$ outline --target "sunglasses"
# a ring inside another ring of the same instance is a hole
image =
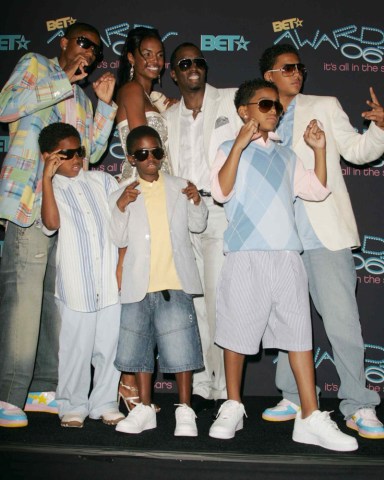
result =
[[[75,149],[69,149],[61,150],[57,153],[62,156],[66,157],[61,159],[65,160],[69,160],[71,159],[76,155],[81,159],[86,156],[86,150],[84,146],[81,146]]]
[[[67,40],[76,39],[77,46],[78,45],[82,48],[87,50],[91,48],[92,48],[93,54],[95,55],[96,59],[100,59],[102,55],[102,46],[95,43],[86,37],[82,36],[76,38],[74,37],[70,38]]]
[[[296,72],[298,72],[302,75],[304,76],[307,72],[305,65],[301,63],[298,63],[294,64],[286,64],[282,67],[278,69],[272,69],[267,71],[272,72],[282,71],[282,76],[287,77],[293,76]]]
[[[148,159],[150,152],[156,160],[160,160],[164,158],[165,153],[163,148],[159,147],[153,147],[155,148],[145,149],[140,149],[135,151],[131,156],[135,158],[136,160],[140,162]]]
[[[185,58],[178,61],[177,65],[182,72],[186,71],[190,68],[191,68],[192,64],[195,64],[196,67],[200,69],[206,69],[207,67],[207,63],[205,59],[201,57],[196,57],[198,58],[189,59],[191,58]]]
[[[274,106],[277,115],[280,116],[283,112],[283,108],[282,104],[278,101],[276,101],[268,99],[263,99],[258,102],[251,102],[246,105],[257,105],[260,112],[265,113],[269,112]]]

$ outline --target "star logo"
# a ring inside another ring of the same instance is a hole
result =
[[[242,37],[241,35],[240,40],[234,42],[238,45],[238,51],[242,49],[246,50],[247,52],[247,45],[251,42],[249,41],[245,41],[243,35]]]
[[[23,34],[20,38],[20,40],[16,40],[16,42],[18,45],[18,50],[19,50],[23,49],[28,50],[28,43],[30,43],[30,41],[26,40]]]
[[[46,397],[43,392],[42,394],[36,395],[30,394],[29,396],[33,399],[33,403],[44,404],[48,403],[47,402]]]
[[[68,21],[69,26],[70,25],[74,24],[77,20],[78,19],[73,19],[71,16]]]
[[[302,27],[303,25],[303,20],[298,18],[297,18],[295,22],[295,26],[298,27]]]

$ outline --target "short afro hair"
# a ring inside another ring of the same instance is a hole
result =
[[[234,102],[237,110],[241,106],[248,104],[250,100],[254,95],[256,91],[265,88],[270,88],[274,90],[278,93],[278,89],[274,84],[261,78],[257,78],[252,80],[246,81],[241,84],[235,94]]]
[[[71,125],[67,123],[60,122],[56,122],[47,126],[42,129],[39,135],[38,141],[41,153],[50,153],[54,151],[57,147],[60,141],[65,139],[69,137],[74,137],[79,140],[80,145],[81,143],[81,138],[79,133],[76,128]]]
[[[158,140],[160,146],[162,147],[162,143],[161,138],[158,132],[153,128],[149,126],[145,125],[141,125],[131,130],[128,135],[126,140],[126,144],[128,155],[132,155],[133,151],[132,150],[136,142],[144,137],[150,137],[154,138]]]

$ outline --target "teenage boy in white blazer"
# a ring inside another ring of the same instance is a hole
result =
[[[234,105],[235,88],[218,89],[206,83],[208,66],[200,49],[192,43],[181,43],[173,52],[170,59],[172,79],[177,83],[182,97],[181,101],[171,107],[164,112],[168,128],[168,141],[169,157],[174,174],[188,179],[196,185],[209,210],[207,230],[197,235],[192,235],[192,240],[204,291],[204,297],[196,298],[195,303],[203,349],[205,370],[194,374],[192,403],[196,412],[216,406],[214,400],[227,399],[222,349],[214,344],[216,284],[224,260],[223,249],[223,233],[227,226],[227,222],[223,206],[214,201],[210,192],[210,170],[220,144],[226,140],[233,139],[242,127]]]
[[[347,421],[347,426],[357,431],[362,437],[375,439],[384,438],[384,426],[376,417],[375,406],[381,402],[378,393],[366,388],[364,370],[364,347],[355,292],[356,284],[356,271],[351,249],[360,245],[358,232],[348,192],[343,177],[340,164],[341,156],[350,163],[362,164],[376,160],[384,153],[384,111],[371,87],[371,101],[366,102],[372,110],[361,113],[364,118],[372,122],[364,134],[357,133],[349,121],[348,117],[335,97],[306,95],[301,94],[306,71],[296,48],[289,44],[279,44],[266,49],[259,60],[260,71],[264,78],[277,86],[285,113],[280,122],[277,131],[284,144],[290,146],[303,160],[307,168],[312,168],[314,159],[313,153],[302,139],[302,133],[309,120],[316,118],[325,132],[327,140],[327,161],[328,185],[332,193],[325,201],[316,203],[303,200],[296,202],[296,219],[300,236],[304,246],[303,258],[309,279],[309,291],[315,307],[323,320],[326,333],[332,346],[335,364],[340,380],[338,396],[341,400],[340,409]],[[300,405],[295,381],[286,354],[280,351],[276,375],[276,384],[283,394],[283,400],[275,407],[266,409],[263,413],[263,419],[273,421],[283,421],[295,418]]]

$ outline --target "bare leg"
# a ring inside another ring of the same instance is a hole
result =
[[[314,411],[318,409],[315,385],[315,377],[313,359],[313,354],[312,349],[308,351],[294,352],[290,351],[288,354],[290,363],[297,385],[299,394],[302,413],[302,418],[306,418]]]
[[[179,397],[179,404],[186,404],[190,407],[192,380],[192,371],[186,371],[184,372],[180,372],[175,374],[178,389]]]
[[[229,400],[235,400],[241,403],[241,393],[240,395],[243,370],[245,355],[228,350],[224,348],[224,357],[225,373],[227,389],[228,397]]]
[[[139,391],[137,385],[135,374],[131,373],[122,373],[118,389],[119,393],[119,398],[122,396],[128,410],[132,410],[135,406],[134,402],[139,401]]]
[[[136,374],[136,378],[140,394],[140,398],[141,402],[145,405],[151,405],[151,387],[152,373],[144,372],[139,372],[137,373]]]

